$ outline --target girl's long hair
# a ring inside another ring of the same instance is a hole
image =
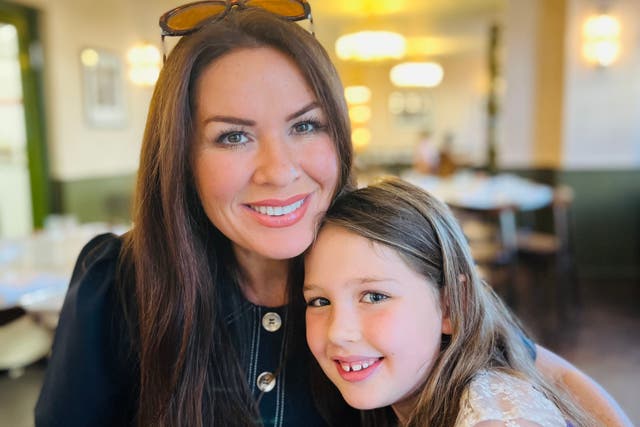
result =
[[[223,308],[242,298],[236,282],[240,273],[232,253],[231,244],[207,218],[195,189],[191,159],[194,142],[194,99],[198,78],[209,65],[225,54],[243,48],[272,47],[290,56],[302,72],[328,119],[329,133],[335,145],[340,172],[336,193],[350,185],[352,154],[348,116],[340,80],[327,54],[315,38],[301,27],[258,9],[230,11],[225,18],[181,39],[167,59],[156,86],[150,106],[143,141],[135,195],[132,231],[126,236],[120,258],[118,281],[128,317],[134,359],[139,363],[139,379],[137,424],[141,426],[200,426],[205,425],[243,426],[260,424],[260,417],[229,330],[223,319]]]
[[[558,407],[566,418],[576,425],[587,425],[589,422],[563,391],[545,381],[535,368],[533,359],[523,339],[522,326],[491,288],[479,278],[467,243],[455,218],[446,205],[421,189],[399,179],[388,178],[368,187],[357,190],[337,199],[327,213],[321,225],[333,224],[395,250],[410,268],[429,279],[426,283],[435,284],[441,297],[442,308],[449,316],[452,328],[451,336],[443,336],[442,349],[424,383],[408,422],[407,426],[424,427],[451,426],[455,424],[463,392],[474,376],[483,369],[501,370],[529,381]],[[388,407],[363,413],[365,425],[376,426],[396,425],[395,417]]]

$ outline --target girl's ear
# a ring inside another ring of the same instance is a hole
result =
[[[452,328],[450,319],[447,313],[443,311],[442,326],[442,328],[441,333],[447,335],[452,335]]]
[[[441,298],[442,316],[442,334],[448,335],[452,335],[452,326],[450,318],[450,314],[449,305],[446,297],[442,296]],[[465,274],[458,274],[458,281],[462,284],[466,283],[467,279]]]
[[[442,318],[441,333],[445,335],[452,335],[452,327],[450,319],[450,311],[448,302],[446,297],[443,294],[441,297],[441,306]]]

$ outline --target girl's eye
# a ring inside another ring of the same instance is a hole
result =
[[[231,131],[229,132],[225,132],[219,135],[216,139],[216,143],[223,145],[237,145],[246,144],[249,140],[245,132],[239,131]]]
[[[309,307],[319,307],[326,306],[330,304],[329,300],[325,298],[317,297],[319,298],[313,298],[308,301],[307,301],[306,305]]]
[[[367,292],[363,295],[362,300],[362,302],[373,304],[376,304],[384,301],[388,299],[390,297],[388,296],[380,293],[374,292]]]

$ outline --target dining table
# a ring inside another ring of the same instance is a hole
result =
[[[540,209],[551,204],[554,196],[553,187],[527,179],[511,173],[502,173],[491,175],[486,173],[469,170],[462,170],[448,176],[441,176],[424,174],[410,170],[400,175],[403,179],[429,192],[453,208],[478,212],[495,213],[498,218],[502,242],[507,248],[515,250],[517,243],[517,236],[516,213]]]
[[[80,224],[71,222],[64,225],[49,226],[22,237],[0,239],[0,310],[19,307],[32,314],[47,319],[50,326],[54,326],[70,281],[76,259],[84,245],[93,237],[101,233],[110,232],[121,234],[126,231],[127,226],[96,222]]]

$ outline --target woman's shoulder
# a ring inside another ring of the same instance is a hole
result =
[[[105,233],[93,237],[82,249],[78,257],[74,271],[73,276],[84,273],[92,268],[97,264],[102,266],[113,265],[114,267],[119,255],[122,245],[123,237],[110,233]]]
[[[63,314],[72,313],[78,315],[95,313],[96,306],[111,306],[118,297],[115,284],[120,252],[122,248],[122,237],[109,233],[94,236],[82,249],[77,259],[69,284],[63,308]]]
[[[467,387],[460,404],[460,411],[455,427],[472,426],[490,426],[492,422],[499,421],[511,426],[533,426],[537,425],[566,427],[566,423],[558,408],[527,380],[514,374],[496,370],[483,370],[476,375]]]
[[[122,294],[116,280],[123,238],[110,234],[104,234],[94,238],[80,251],[60,315],[44,381],[36,408],[36,425],[100,425],[126,425],[133,417],[137,376],[136,372],[137,366],[132,350],[128,326],[120,303]]]

